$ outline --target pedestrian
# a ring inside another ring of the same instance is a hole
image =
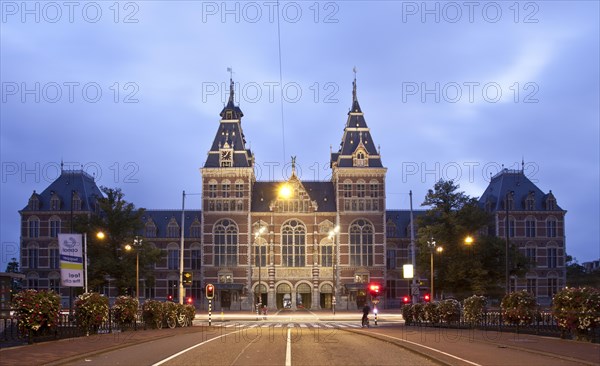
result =
[[[365,304],[365,305],[362,310],[363,314],[361,322],[362,327],[366,327],[365,326],[369,327],[368,314],[370,313],[371,309],[368,304]]]

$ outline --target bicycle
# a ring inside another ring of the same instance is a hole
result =
[[[179,325],[180,327],[184,327],[188,326],[190,322],[189,322],[187,317],[185,313],[177,311],[178,312],[173,312],[167,316],[167,323],[168,327],[172,329]]]
[[[363,317],[361,321],[361,327],[365,327],[370,328],[369,319],[369,317],[367,316],[363,316]]]

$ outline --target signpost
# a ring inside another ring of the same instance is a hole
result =
[[[211,326],[212,306],[212,300],[214,297],[214,293],[215,289],[214,285],[210,283],[206,285],[205,292],[206,297],[208,300],[208,325]]]

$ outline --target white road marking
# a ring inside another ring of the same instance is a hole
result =
[[[286,354],[285,366],[291,366],[291,329],[288,328],[287,335]]]
[[[483,366],[479,364],[459,357],[440,350],[430,347],[414,342],[395,337],[384,334],[378,333],[378,336],[382,336],[394,339],[399,341],[404,342],[424,348],[444,355],[464,362],[475,366]]]
[[[241,331],[235,331],[235,332],[224,334],[197,344],[181,351],[166,358],[158,362],[153,364],[152,366],[158,366],[163,364],[189,351],[203,345],[213,341],[229,335],[234,334]],[[288,339],[289,337],[289,332],[288,334]]]

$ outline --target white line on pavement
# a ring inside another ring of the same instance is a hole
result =
[[[291,329],[288,328],[287,335],[286,355],[285,366],[291,366]]]

